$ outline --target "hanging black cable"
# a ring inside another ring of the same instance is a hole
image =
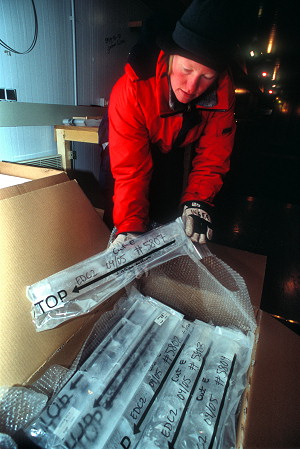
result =
[[[3,41],[0,38],[0,45],[1,45],[7,50],[10,52],[17,54],[27,54],[32,51],[36,44],[38,35],[38,22],[35,4],[34,1],[35,0],[31,0],[34,14],[35,28],[33,40],[30,46],[26,51],[22,52],[20,52],[14,49],[8,45]]]

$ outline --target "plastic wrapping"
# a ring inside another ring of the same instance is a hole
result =
[[[233,329],[210,325],[197,320],[190,322],[168,307],[149,297],[144,297],[133,289],[122,307],[123,317],[116,322],[109,334],[103,338],[73,376],[48,404],[44,411],[26,429],[27,435],[43,449],[56,449],[85,448],[110,449],[123,447],[144,449],[195,448],[213,449],[234,447],[235,435],[235,415],[246,380],[246,373],[249,366],[253,342],[253,334]]]
[[[60,365],[53,365],[48,368],[41,377],[38,378],[30,387],[30,388],[38,393],[46,394],[49,398],[55,394],[56,394],[70,377],[73,375],[76,369],[79,357],[77,357],[70,369],[64,367]]]
[[[59,365],[52,365],[33,383],[25,387],[21,386],[4,387],[0,387],[0,431],[6,432],[10,436],[20,429],[22,429],[40,413],[50,398],[54,397],[81,366],[87,358],[109,332],[112,327],[122,316],[127,307],[128,302],[126,298],[121,298],[113,310],[106,312],[99,318],[90,335],[83,345],[69,369]],[[4,440],[7,436],[7,441],[12,440],[6,435],[2,437],[4,446]],[[2,449],[1,442],[0,447]]]
[[[63,119],[63,125],[83,126],[94,127],[99,127],[100,123],[101,123],[101,119],[97,119],[77,118],[70,118],[68,119]]]
[[[6,433],[11,435],[18,430],[26,426],[45,406],[48,400],[48,397],[42,393],[38,393],[25,387],[19,386],[17,387],[0,387],[0,432]]]
[[[145,295],[150,295],[174,308],[179,310],[187,316],[193,319],[199,318],[203,321],[217,325],[234,327],[246,331],[254,331],[256,327],[256,322],[248,291],[245,283],[241,276],[221,260],[212,254],[204,245],[199,245],[202,252],[197,261],[194,257],[180,256],[152,269],[147,276],[141,278],[138,282],[138,289]]]
[[[10,436],[6,434],[0,433],[0,448],[3,449],[17,449],[17,445],[16,444]]]
[[[189,449],[201,447],[206,448],[220,448],[224,449],[235,447],[235,423],[232,419],[235,415],[242,392],[245,386],[245,376],[249,365],[253,339],[251,333],[247,336],[238,331],[208,325],[197,321],[180,358],[170,374],[170,380],[165,386],[161,399],[152,410],[150,418],[141,433],[134,447],[149,449],[159,448],[164,449],[179,447]]]
[[[193,245],[186,236],[180,222],[173,222],[167,225],[159,227],[124,244],[113,246],[98,254],[32,285],[27,288],[27,295],[32,303],[32,315],[37,331],[54,328],[67,320],[89,312],[102,302],[127,285],[144,272],[166,261],[183,254],[194,254],[195,250]]]
[[[108,436],[113,422],[117,422],[128,401],[134,393],[136,385],[150,367],[154,358],[156,357],[172,331],[182,319],[182,315],[150,298],[144,298],[137,291],[130,296],[128,303],[129,307],[122,319],[118,321],[111,331],[82,365],[76,373],[51,402],[39,418],[30,427],[30,435],[37,438],[38,444],[46,448],[67,447],[76,447],[77,443],[81,447],[98,448],[104,443]]]
[[[22,429],[38,415],[45,406],[49,399],[59,391],[69,378],[73,375],[76,370],[81,355],[81,351],[73,363],[70,369],[64,367],[59,365],[53,365],[48,368],[41,377],[29,386],[22,386],[0,387],[0,430],[10,435],[14,435],[15,432]],[[0,448],[2,448],[1,443]]]
[[[44,449],[98,448],[112,449],[123,447],[132,449],[177,448],[229,449],[235,446],[236,411],[245,385],[256,325],[253,310],[245,283],[240,275],[211,253],[206,245],[194,246],[184,233],[181,220],[157,228],[123,245],[116,246],[33,285],[28,288],[28,296],[33,305],[33,318],[38,330],[50,329],[66,320],[88,312],[121,288],[127,286],[128,298],[124,297],[113,310],[104,314],[98,322],[76,360],[76,367],[67,372],[53,371],[53,379],[43,379],[34,386],[37,392],[48,394],[51,389],[53,396],[42,413],[38,415],[26,429],[27,435]],[[140,277],[147,270],[147,276]]]

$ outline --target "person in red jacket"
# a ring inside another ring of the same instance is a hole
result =
[[[149,222],[165,223],[177,217],[180,207],[186,234],[195,242],[204,243],[212,237],[212,222],[211,217],[214,197],[219,192],[225,175],[230,167],[229,161],[234,142],[235,128],[234,110],[235,102],[234,88],[230,73],[227,67],[232,43],[228,37],[229,22],[227,13],[224,18],[224,9],[231,2],[219,0],[194,0],[177,23],[171,36],[161,38],[159,47],[136,46],[131,53],[123,75],[114,86],[109,101],[109,146],[111,170],[114,180],[114,199],[113,219],[116,230],[115,243],[122,242],[138,233],[148,231]],[[183,189],[185,149],[188,145],[193,145],[193,157],[187,181]]]

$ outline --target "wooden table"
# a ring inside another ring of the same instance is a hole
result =
[[[60,154],[62,158],[62,165],[64,170],[70,170],[71,168],[72,153],[70,150],[70,142],[72,141],[98,144],[98,127],[77,126],[67,125],[55,125],[54,128],[58,154]]]

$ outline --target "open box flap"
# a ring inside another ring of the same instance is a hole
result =
[[[238,448],[248,449],[259,448],[269,449],[274,448],[298,448],[300,440],[300,382],[299,378],[300,372],[300,344],[299,336],[278,321],[269,314],[259,309],[263,285],[266,261],[267,257],[215,244],[209,243],[210,250],[227,263],[243,277],[247,285],[252,303],[257,312],[258,327],[257,332],[257,342],[253,352],[254,365],[250,367],[249,376],[250,384],[246,391],[242,410]]]
[[[0,294],[1,333],[0,338],[0,385],[10,385],[23,382],[43,364],[46,359],[54,352],[82,326],[86,319],[82,317],[56,329],[39,335],[35,331],[30,312],[30,304],[26,296],[26,286],[38,280],[105,249],[109,235],[109,231],[89,201],[75,181],[68,181],[59,184],[30,192],[0,201],[0,249],[1,253],[0,270],[1,277]]]
[[[23,194],[32,191],[49,186],[68,181],[69,179],[67,173],[59,170],[30,166],[26,166],[21,164],[0,162],[0,175],[5,175],[11,177],[12,179],[11,185],[0,189],[0,200]],[[16,177],[25,179],[24,183],[13,185],[13,178]]]
[[[28,180],[33,180],[47,177],[52,176],[61,172],[60,170],[49,168],[26,165],[18,163],[0,161],[0,173],[12,176],[20,177],[30,179]]]
[[[259,325],[259,334],[254,367],[251,381],[244,438],[243,448],[299,448],[300,438],[300,382],[299,378],[300,372],[300,337],[266,312],[261,312],[261,319]]]

